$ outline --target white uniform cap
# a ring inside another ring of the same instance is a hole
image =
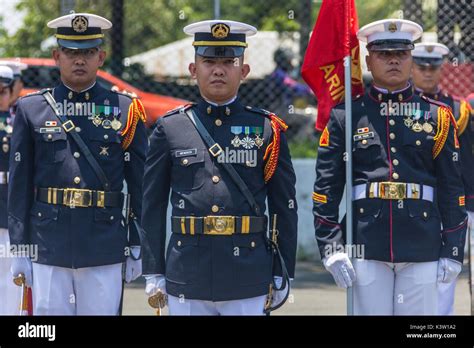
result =
[[[0,61],[0,66],[6,66],[10,68],[13,72],[14,76],[21,76],[21,71],[25,70],[28,66],[28,65],[19,61],[11,61],[4,60]]]
[[[187,35],[194,36],[194,40],[193,45],[198,55],[208,57],[238,57],[242,55],[247,46],[246,37],[255,35],[258,32],[256,28],[248,24],[229,20],[207,20],[187,25],[183,30]]]
[[[357,34],[358,39],[367,43],[368,50],[412,50],[414,47],[413,42],[421,37],[423,30],[419,24],[408,20],[400,19],[384,19],[366,25],[359,30]]]
[[[104,35],[101,30],[106,30],[111,28],[112,24],[109,20],[97,15],[86,13],[73,13],[55,19],[47,23],[47,27],[58,30],[55,35],[58,40],[58,44],[63,47],[74,49],[84,49],[96,47],[102,44]]]
[[[0,66],[0,85],[4,87],[8,86],[13,82],[14,78],[13,74],[13,70],[7,66]]]
[[[438,43],[419,43],[415,44],[415,48],[412,53],[415,64],[419,65],[428,66],[438,66],[442,65],[444,57],[450,53],[449,48],[442,44]]]

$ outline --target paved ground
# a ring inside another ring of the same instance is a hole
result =
[[[293,286],[292,296],[289,303],[274,313],[276,315],[345,315],[346,311],[346,298],[345,291],[336,287],[330,274],[324,270],[323,266],[319,263],[299,262],[297,266],[296,277]],[[141,280],[126,286],[124,301],[124,315],[154,315],[154,311],[148,306],[144,289],[144,282]],[[457,283],[455,305],[455,314],[462,315],[470,315],[470,298],[468,282],[468,270],[466,265]]]

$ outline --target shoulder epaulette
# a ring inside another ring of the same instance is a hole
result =
[[[52,92],[53,89],[51,88],[46,88],[41,90],[29,93],[22,97],[20,98],[24,98],[28,97],[41,95],[47,92]]]
[[[423,95],[419,97],[428,103],[436,105],[440,107],[442,106],[450,108],[448,107],[450,106],[440,101],[429,98]]]
[[[189,104],[182,105],[166,112],[162,117],[166,117],[177,114],[183,113],[191,108],[196,104],[194,103],[187,103]]]
[[[122,143],[122,147],[125,151],[133,140],[138,122],[140,120],[144,123],[146,123],[146,114],[145,109],[141,101],[137,98],[132,98],[128,111],[127,122],[121,133],[123,137]]]
[[[136,93],[130,92],[126,90],[124,90],[120,91],[114,88],[113,87],[110,91],[117,94],[128,97],[129,98],[133,100],[133,99],[138,98],[138,95]]]

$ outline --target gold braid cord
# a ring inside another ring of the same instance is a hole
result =
[[[127,149],[133,140],[138,122],[140,120],[145,123],[146,121],[146,115],[144,107],[142,103],[139,99],[133,98],[128,111],[127,123],[123,130],[122,130],[121,134],[123,138],[122,143],[122,147],[125,151]]]
[[[288,127],[284,121],[274,114],[270,114],[269,116],[273,133],[272,141],[266,148],[264,157],[264,161],[267,161],[264,168],[264,179],[266,183],[271,179],[276,170],[278,162],[280,146],[280,133],[281,131],[285,132]]]
[[[462,135],[465,130],[469,122],[470,114],[471,113],[470,106],[464,99],[460,103],[460,116],[458,121],[457,122],[458,131],[458,135]]]
[[[456,127],[456,123],[452,114],[451,109],[447,107],[442,106],[438,108],[437,132],[434,138],[435,143],[432,150],[433,158],[434,160],[438,156],[444,146],[448,136],[450,124],[452,121],[454,125],[455,140],[455,144],[457,142]]]

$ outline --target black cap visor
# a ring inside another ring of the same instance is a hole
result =
[[[413,59],[414,63],[420,66],[424,66],[429,67],[429,66],[438,67],[442,65],[443,63],[443,58],[436,58],[418,57],[413,57]]]
[[[204,57],[213,58],[230,58],[239,57],[243,55],[245,47],[228,46],[195,46],[195,50],[197,55]]]
[[[99,38],[98,39],[84,40],[72,40],[58,39],[57,41],[59,46],[62,47],[70,49],[86,49],[99,47],[103,42],[103,39]]]
[[[370,51],[401,51],[412,50],[414,49],[414,45],[411,41],[407,40],[375,40],[367,45],[367,49]]]

